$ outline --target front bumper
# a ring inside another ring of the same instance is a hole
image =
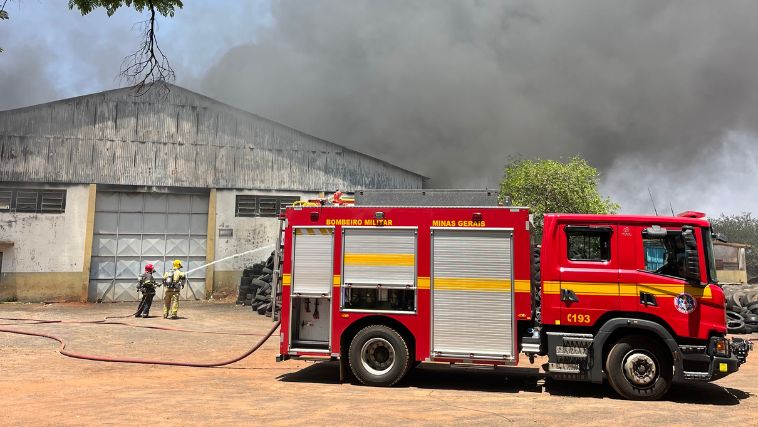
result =
[[[712,381],[720,379],[730,374],[738,371],[741,364],[746,362],[748,353],[753,349],[752,342],[743,340],[738,337],[730,341],[727,341],[729,350],[728,355],[716,355],[714,349],[714,344],[713,339],[708,347],[690,346],[680,346],[684,361],[695,362],[700,366],[707,366],[707,370],[696,370],[691,371],[684,369],[682,373],[683,379],[691,380]],[[694,352],[695,348],[699,348],[706,351],[698,352]]]
[[[739,360],[733,355],[730,357],[721,357],[715,356],[713,357],[709,366],[709,376],[708,381],[718,380],[730,374],[738,371],[741,364]]]

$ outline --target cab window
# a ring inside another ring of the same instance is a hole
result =
[[[583,261],[600,262],[609,261],[611,257],[610,243],[611,239],[611,228],[575,227],[570,227],[566,226],[567,250],[567,256],[570,261]]]
[[[651,273],[659,274],[681,278],[685,278],[685,272],[684,251],[685,247],[681,232],[669,230],[665,237],[652,237],[643,232],[643,241],[644,259],[645,263],[644,270]]]

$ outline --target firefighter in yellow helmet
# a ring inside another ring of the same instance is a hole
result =
[[[164,300],[163,317],[166,318],[176,319],[177,315],[180,289],[181,290],[186,283],[186,273],[181,271],[182,265],[181,261],[177,259],[173,261],[173,268],[168,272],[164,273],[163,280],[163,284],[165,289]]]

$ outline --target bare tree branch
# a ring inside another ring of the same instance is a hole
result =
[[[8,20],[9,18],[7,11],[5,9],[8,0],[4,0],[2,4],[2,6],[0,6],[0,20]],[[1,46],[0,48],[0,52],[1,54],[4,50]]]
[[[158,43],[156,31],[156,11],[154,3],[149,0],[150,18],[140,23],[142,27],[143,39],[137,50],[122,61],[119,78],[134,88],[135,96],[142,96],[154,88],[166,95],[170,91],[168,83],[175,81],[175,74],[166,55],[162,51]]]

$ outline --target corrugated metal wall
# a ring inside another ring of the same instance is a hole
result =
[[[193,187],[287,189],[309,191],[370,188],[421,188],[423,178],[417,174],[226,105],[179,87],[173,86],[166,97],[153,90],[141,98],[134,98],[126,88],[0,113],[0,181],[26,181]]]

